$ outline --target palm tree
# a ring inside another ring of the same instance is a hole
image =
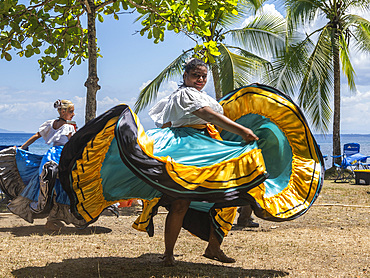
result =
[[[340,101],[341,97],[340,82],[341,69],[347,79],[350,90],[356,90],[355,81],[355,72],[351,62],[349,50],[350,41],[358,51],[370,52],[370,22],[362,17],[350,12],[355,9],[368,10],[370,2],[369,0],[329,0],[325,1],[317,0],[286,0],[287,16],[295,29],[299,24],[307,25],[311,23],[319,17],[325,17],[327,21],[325,25],[309,34],[302,42],[293,46],[286,54],[291,59],[290,62],[300,59],[301,66],[303,61],[307,62],[302,67],[302,71],[298,74],[301,76],[300,91],[298,98],[300,106],[310,115],[316,128],[327,133],[331,115],[333,115],[333,156],[337,156],[341,154],[340,132]],[[334,98],[334,114],[330,108],[330,102],[332,91]],[[308,57],[306,61],[297,55],[296,49],[305,55],[302,57]],[[313,37],[317,37],[317,41],[313,42]]]
[[[255,75],[260,68],[268,68],[269,64],[268,60],[262,57],[270,56],[278,51],[284,44],[284,36],[286,27],[284,18],[273,15],[262,15],[257,17],[251,22],[241,29],[231,29],[234,26],[248,15],[255,14],[258,8],[260,8],[265,0],[251,0],[247,1],[239,1],[237,8],[238,14],[225,13],[220,10],[215,11],[218,15],[210,24],[211,35],[201,37],[194,34],[188,34],[188,37],[197,42],[201,41],[203,43],[216,42],[219,53],[219,56],[213,56],[208,62],[212,74],[217,100],[225,94],[239,87],[247,84],[251,82],[251,77]],[[190,57],[199,55],[202,51],[198,52],[194,47],[183,52],[173,61],[150,83],[141,91],[135,106],[136,113],[148,105],[156,96],[161,84],[165,81],[171,78],[181,76],[184,62]],[[231,45],[225,42],[226,37],[230,37],[234,45]]]

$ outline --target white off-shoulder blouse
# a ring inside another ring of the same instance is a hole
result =
[[[55,120],[49,120],[45,122],[39,127],[39,132],[45,141],[49,145],[53,143],[53,146],[61,146],[65,145],[68,141],[68,135],[71,134],[73,135],[75,133],[75,129],[73,125],[69,124],[66,124],[62,125],[59,129],[55,129],[53,128],[53,124]]]
[[[223,108],[217,101],[203,91],[199,91],[192,87],[181,86],[172,94],[162,99],[149,110],[149,115],[153,120],[158,128],[164,124],[171,121],[172,127],[179,127],[187,125],[205,124],[208,122],[191,113],[201,108],[208,106],[216,112],[223,114]]]

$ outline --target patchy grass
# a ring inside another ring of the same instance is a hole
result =
[[[44,230],[45,219],[36,220],[34,224],[30,224],[12,214],[0,213],[0,277],[130,277],[137,278],[150,277],[154,278],[227,277],[370,277],[370,235],[369,231],[370,221],[370,186],[339,183],[326,181],[322,191],[317,201],[305,215],[293,221],[276,223],[256,219],[260,224],[260,228],[250,229],[239,229],[235,227],[224,241],[223,246],[225,253],[237,259],[237,263],[227,265],[207,259],[202,256],[207,243],[182,230],[175,250],[177,262],[176,267],[162,267],[160,256],[164,251],[163,236],[165,213],[158,214],[155,218],[155,235],[151,238],[144,233],[134,230],[131,226],[136,217],[134,210],[119,217],[103,215],[96,223],[84,230],[78,230],[69,225],[56,233],[51,233]]]

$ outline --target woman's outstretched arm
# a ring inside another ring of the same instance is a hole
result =
[[[24,149],[25,149],[35,141],[41,137],[40,133],[38,132],[32,136],[19,148]]]
[[[248,143],[259,139],[253,132],[252,130],[241,125],[231,120],[225,116],[212,110],[209,106],[205,106],[193,112],[193,114],[200,118],[217,126],[228,131],[236,134],[239,135]]]

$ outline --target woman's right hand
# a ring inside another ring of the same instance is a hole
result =
[[[242,138],[246,143],[250,143],[251,142],[259,139],[253,132],[252,130],[241,125],[231,120],[225,116],[221,114],[216,112],[209,107],[205,106],[193,112],[193,114],[202,119],[211,123],[228,131],[236,134],[242,137]]]
[[[255,135],[251,129],[247,128],[244,127],[242,130],[241,134],[239,134],[246,143],[250,143],[250,142],[259,140],[259,138]]]

